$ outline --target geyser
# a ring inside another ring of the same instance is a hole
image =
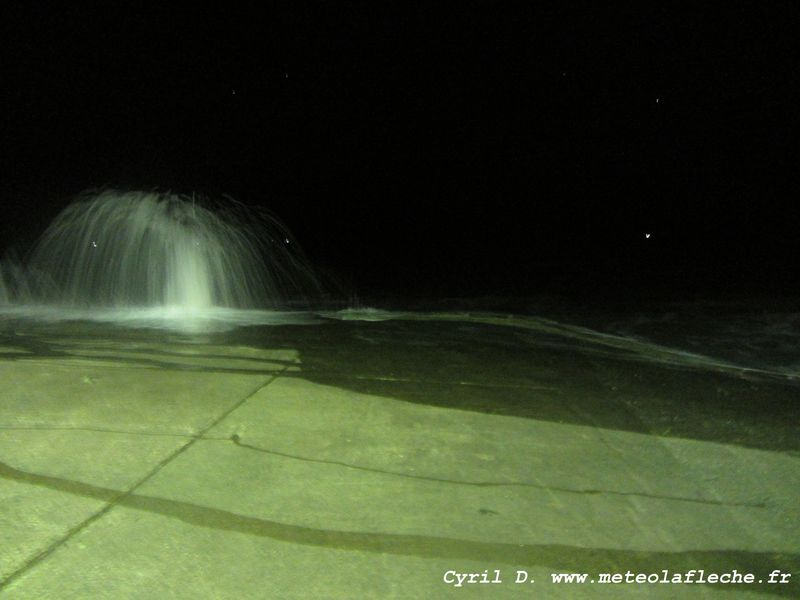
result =
[[[229,200],[212,204],[206,200],[166,193],[106,191],[82,195],[59,214],[38,241],[22,265],[7,264],[0,269],[0,303],[21,306],[37,305],[64,309],[166,309],[172,314],[195,313],[210,309],[280,309],[307,302],[320,292],[320,286],[312,268],[284,226],[273,217]]]

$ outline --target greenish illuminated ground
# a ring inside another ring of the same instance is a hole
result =
[[[431,313],[384,321],[321,319],[318,324],[252,327],[230,332],[195,336],[84,323],[34,324],[10,320],[0,323],[0,591],[7,598],[440,598],[797,597],[800,574],[800,447],[797,379],[775,368],[744,369],[726,358],[620,337],[544,319]],[[552,584],[550,573],[675,573],[694,569],[720,573],[736,570],[765,580],[774,569],[793,574],[786,585]],[[448,585],[442,580],[447,571],[480,572],[500,570],[503,584]],[[525,570],[536,583],[514,584],[515,571]]]

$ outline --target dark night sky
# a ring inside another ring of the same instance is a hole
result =
[[[103,185],[231,194],[246,203],[266,205],[289,225],[312,259],[363,293],[430,294],[527,294],[570,287],[583,292],[604,286],[630,290],[643,286],[798,290],[798,116],[796,91],[798,12],[792,2],[731,3],[681,10],[668,3],[495,3],[285,2],[260,9],[163,7],[147,10],[117,2],[93,10],[28,3],[2,7],[2,139],[0,196],[4,247],[27,242],[78,190]]]

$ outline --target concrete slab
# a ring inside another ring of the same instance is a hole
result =
[[[464,330],[447,321],[436,324],[352,324],[249,330],[202,341],[123,339],[113,336],[6,336],[0,371],[0,485],[1,509],[0,590],[9,598],[337,598],[539,597],[552,598],[686,597],[691,598],[793,596],[798,583],[766,584],[773,569],[796,576],[800,562],[800,459],[795,449],[768,448],[762,434],[732,444],[726,437],[720,411],[712,404],[703,417],[712,432],[698,437],[649,430],[664,411],[683,414],[680,381],[693,381],[691,395],[722,384],[734,396],[751,384],[718,372],[686,371],[652,362],[631,370],[626,348],[617,356],[586,356],[580,343],[561,340],[561,350],[533,348],[528,339],[486,323],[471,323]],[[753,572],[762,584],[552,583],[552,574],[577,573],[597,581],[602,573],[682,574],[697,569],[718,573]],[[458,584],[455,573],[485,573],[490,581],[498,570],[503,583]],[[776,398],[795,390],[760,381],[763,392]],[[788,422],[778,436],[782,445],[798,424]],[[527,583],[513,583],[518,570],[528,575]]]

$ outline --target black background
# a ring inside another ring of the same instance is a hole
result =
[[[659,290],[679,295],[695,291],[798,292],[798,117],[796,88],[798,13],[794,3],[768,2],[709,4],[633,3],[393,3],[382,2],[266,3],[258,8],[163,5],[158,9],[120,1],[94,7],[48,3],[4,3],[2,9],[2,118],[1,247],[24,249],[75,192],[98,185],[232,195],[246,203],[266,206],[288,224],[313,262],[337,277],[349,292],[403,296],[523,295],[562,290],[584,295]]]

